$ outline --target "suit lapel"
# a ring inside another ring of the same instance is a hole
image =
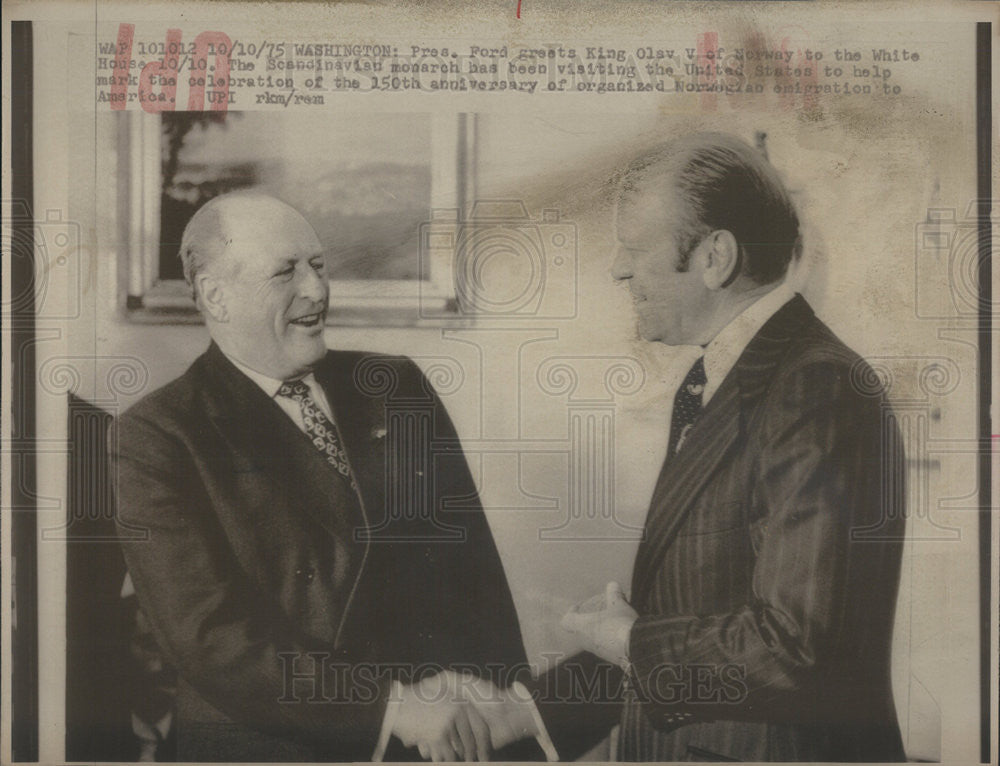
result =
[[[381,399],[370,397],[360,391],[354,379],[354,369],[360,356],[347,352],[331,351],[324,362],[315,372],[316,378],[326,393],[344,449],[358,485],[364,507],[369,510],[380,509],[384,502],[386,461],[384,456],[386,427],[385,407]],[[375,520],[365,518],[366,525]]]
[[[680,452],[666,460],[654,490],[646,523],[646,533],[638,551],[633,572],[632,597],[634,603],[642,603],[657,573],[657,565],[673,542],[681,525],[693,507],[700,492],[745,431],[748,419],[762,396],[789,341],[813,313],[801,295],[796,295],[769,319],[748,345],[691,430]]]
[[[711,476],[737,439],[740,430],[739,387],[731,375],[726,380],[713,397],[699,419],[692,428],[681,450],[671,458],[667,458],[654,490],[646,522],[646,533],[637,553],[633,576],[632,595],[634,601],[643,597],[655,570],[654,565],[663,555],[689,511],[698,493]]]
[[[209,409],[210,419],[231,447],[235,470],[260,476],[262,480],[277,483],[288,488],[288,508],[304,507],[312,518],[332,535],[347,538],[355,520],[335,511],[343,505],[335,490],[336,476],[333,469],[304,434],[272,398],[267,396],[257,385],[237,369],[213,343],[204,357],[212,383],[212,405]]]

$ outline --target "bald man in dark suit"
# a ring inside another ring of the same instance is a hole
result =
[[[487,676],[503,687],[526,661],[518,621],[504,572],[453,425],[430,384],[410,359],[327,350],[324,340],[329,288],[322,248],[309,224],[297,212],[277,200],[252,193],[219,196],[198,211],[188,225],[181,248],[185,274],[213,341],[183,376],[143,399],[119,419],[111,441],[118,474],[117,501],[126,561],[138,598],[159,644],[180,675],[176,715],[178,759],[189,761],[245,761],[474,760],[491,755],[490,730],[455,686],[459,671]],[[531,757],[539,751],[531,748],[499,753],[506,758]]]

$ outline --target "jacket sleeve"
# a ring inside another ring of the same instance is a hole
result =
[[[598,745],[621,719],[622,703],[626,691],[624,674],[620,667],[604,660],[589,652],[580,652],[560,662],[537,678],[523,678],[522,682],[532,697],[554,747],[561,761],[576,760]]]
[[[458,530],[461,538],[444,540],[429,546],[426,557],[440,576],[435,583],[415,582],[412,599],[423,602],[428,612],[434,615],[427,629],[435,631],[437,644],[451,643],[458,662],[450,664],[458,670],[461,666],[505,688],[526,675],[527,661],[517,613],[503,564],[456,429],[443,403],[431,384],[411,360],[407,366],[434,404],[433,442],[439,446],[434,452],[434,508],[430,519],[440,521],[446,529]],[[494,754],[495,758],[506,761],[545,760],[536,741],[529,740],[510,745]],[[425,600],[432,596],[433,604]]]
[[[754,506],[763,509],[762,532],[752,577],[752,597],[729,613],[697,615],[641,615],[632,629],[629,652],[637,692],[651,714],[766,720],[795,720],[804,715],[868,715],[836,697],[837,689],[852,688],[856,707],[868,657],[883,657],[890,642],[900,551],[899,542],[858,539],[854,533],[896,516],[882,485],[883,472],[894,462],[895,426],[883,431],[883,399],[856,391],[844,364],[818,359],[783,374],[773,384],[747,448],[756,451]],[[870,679],[874,689],[884,679]]]
[[[390,365],[397,380],[390,395],[374,404],[391,410],[386,417],[389,435],[385,460],[388,469],[387,480],[385,519],[373,538],[379,542],[373,546],[378,564],[399,594],[399,603],[392,606],[392,617],[406,624],[409,638],[404,649],[411,661],[464,667],[505,686],[527,664],[518,618],[504,568],[456,429],[440,397],[412,359],[373,357],[382,365]]]
[[[187,682],[211,704],[234,721],[362,760],[371,758],[384,714],[389,682],[352,658],[303,636],[268,597],[253,586],[234,559],[222,535],[188,451],[180,439],[149,417],[126,414],[117,422],[117,438],[111,438],[111,455],[117,474],[117,521],[125,557],[139,600],[162,649]]]

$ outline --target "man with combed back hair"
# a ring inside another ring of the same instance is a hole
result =
[[[620,723],[617,759],[631,761],[896,761],[904,758],[890,684],[890,650],[904,529],[901,450],[898,429],[870,367],[834,335],[784,279],[800,249],[799,220],[784,184],[761,152],[731,135],[699,132],[654,149],[635,160],[620,177],[616,222],[618,246],[611,273],[632,291],[642,339],[693,348],[691,368],[673,398],[666,454],[650,503],[628,597],[616,583],[569,612],[562,623],[589,649],[532,683],[542,720],[561,759],[575,759]],[[512,696],[506,706],[512,719],[523,706]]]

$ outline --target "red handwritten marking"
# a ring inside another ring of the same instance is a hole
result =
[[[818,68],[811,62],[807,60],[801,48],[798,48],[796,56],[795,68],[801,73],[797,76],[798,84],[804,92],[802,96],[802,105],[806,110],[815,109],[818,105],[817,85],[818,79]],[[784,64],[779,66],[792,67],[790,60],[787,54],[789,50],[790,38],[785,36],[782,41],[781,48]],[[781,100],[785,109],[793,109],[797,107],[795,94],[781,94]],[[796,75],[782,76],[775,78],[779,85],[787,83],[791,86]]]
[[[151,113],[159,113],[165,111],[174,111],[176,107],[176,92],[179,73],[179,52],[181,48],[182,33],[180,29],[168,29],[163,60],[151,62],[144,66],[140,75],[138,90],[140,104],[144,111]],[[161,88],[160,94],[153,93],[154,77]]]
[[[229,79],[232,42],[226,34],[216,31],[205,31],[195,38],[193,56],[190,65],[188,111],[204,111],[206,83],[210,90],[209,99],[211,111],[227,111],[230,91]],[[162,60],[147,63],[140,74],[138,92],[140,104],[144,111],[154,113],[176,110],[177,84],[184,66],[180,57],[182,36],[181,29],[168,29],[165,50]],[[131,53],[132,25],[120,25],[118,59],[125,55],[126,64],[117,63],[118,71],[128,73],[127,63]],[[113,87],[121,87],[120,102],[112,97],[112,108],[124,109],[126,78],[121,86],[116,79]],[[214,53],[215,59],[212,69],[207,64],[209,55]],[[153,92],[158,84],[159,92]]]
[[[518,0],[516,16],[519,20],[521,17],[521,0]]]
[[[134,25],[121,23],[119,27],[115,59],[116,67],[112,77],[112,83],[110,92],[111,110],[124,110],[126,105],[129,70],[134,32]]]
[[[697,66],[702,67],[704,73],[698,76],[699,82],[708,86],[716,80],[715,67],[719,62],[718,57],[718,32],[706,32],[697,37],[697,55],[696,62]],[[701,94],[702,109],[706,111],[715,111],[717,107],[717,92],[707,90]],[[709,71],[714,72],[709,75]]]
[[[191,84],[189,94],[188,111],[200,111],[204,109],[206,78],[212,86],[210,98],[210,111],[226,111],[228,106],[230,61],[232,46],[231,40],[226,34],[216,31],[207,31],[200,34],[195,40],[195,50]],[[215,50],[215,71],[213,76],[207,66],[208,56],[211,50]],[[206,66],[200,66],[200,62],[205,62]]]

